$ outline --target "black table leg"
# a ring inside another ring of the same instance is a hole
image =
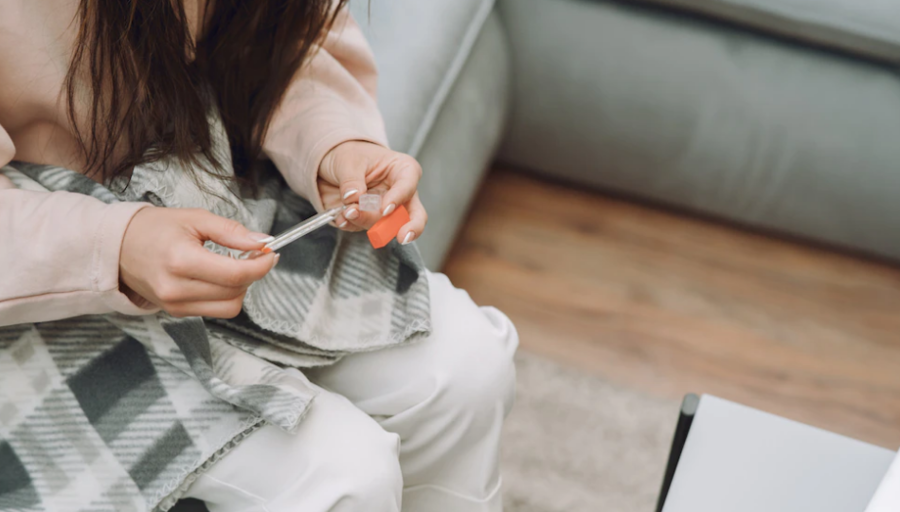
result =
[[[695,394],[687,394],[683,400],[678,420],[674,434],[672,445],[657,504],[656,512],[662,512],[671,483],[694,417],[699,403],[699,397]]]

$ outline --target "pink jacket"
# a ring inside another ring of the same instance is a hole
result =
[[[63,192],[36,192],[16,189],[0,174],[0,326],[114,312],[137,315],[154,312],[134,305],[119,290],[118,262],[123,235],[133,215],[147,204],[131,203],[108,205],[88,196]],[[317,53],[296,77],[273,120],[264,148],[292,189],[322,209],[316,186],[318,165],[326,153],[342,141],[363,140],[386,145],[386,136],[375,98],[377,74],[370,49],[356,23],[343,11]],[[60,96],[74,37],[74,17],[79,0],[0,0],[0,167],[14,160],[63,165],[72,148],[59,140],[71,141],[71,131]]]

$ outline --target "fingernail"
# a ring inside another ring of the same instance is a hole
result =
[[[264,243],[268,243],[274,240],[274,236],[262,233],[251,232],[248,235],[249,238],[255,242]]]
[[[405,237],[401,245],[406,245],[413,241],[415,238],[415,234],[413,231],[409,231]]]
[[[348,191],[343,195],[343,199],[345,200],[352,196],[352,195],[357,193],[359,191],[356,189],[352,189]]]
[[[336,227],[340,228],[344,228],[348,223],[346,220],[342,222]]]
[[[383,216],[386,216],[393,212],[395,208],[395,204],[389,204],[383,211]]]
[[[276,253],[274,257],[274,262],[273,266],[277,265],[280,259],[280,254]]]
[[[346,219],[352,220],[358,217],[359,213],[357,209],[355,208],[349,208],[343,212],[345,213],[343,214]]]

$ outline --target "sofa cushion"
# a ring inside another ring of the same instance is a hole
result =
[[[514,53],[514,107],[501,157],[512,164],[542,171],[549,175],[695,210],[754,226],[848,247],[900,261],[900,202],[897,198],[900,190],[900,80],[895,69],[827,53],[722,25],[639,7],[635,3],[574,0],[500,0],[499,7]]]
[[[372,46],[380,73],[379,104],[385,119],[389,140],[394,149],[417,155],[471,51],[494,4],[493,0],[350,0],[351,11]]]
[[[851,53],[863,57],[891,63],[900,63],[900,1],[896,0],[634,0],[654,3],[708,15],[748,27]]]

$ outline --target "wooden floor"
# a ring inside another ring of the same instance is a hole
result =
[[[520,332],[523,348],[593,373],[609,381],[664,397],[679,398],[687,392],[709,393],[894,449],[900,446],[900,269],[691,217],[553,183],[506,170],[495,170],[489,177],[444,270],[457,286],[466,288],[478,303],[498,306],[512,318]]]

